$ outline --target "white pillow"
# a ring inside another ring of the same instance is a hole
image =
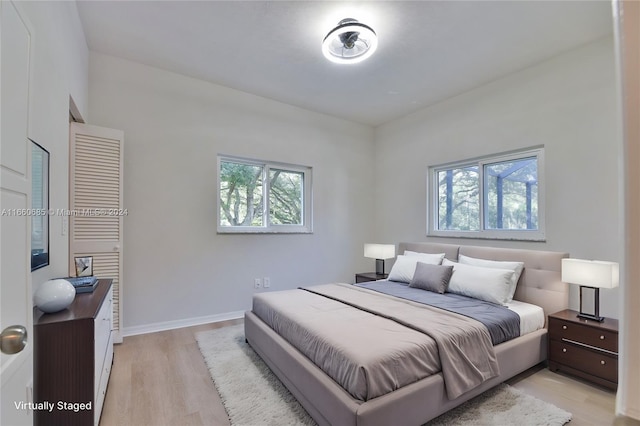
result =
[[[495,261],[470,257],[463,255],[459,255],[458,262],[462,264],[498,269],[508,269],[514,271],[512,278],[510,293],[507,302],[511,302],[515,293],[519,278],[524,268],[524,262],[506,261]]]
[[[418,262],[422,261],[420,257],[414,256],[398,255],[392,268],[389,274],[387,279],[391,281],[396,281],[401,282],[410,283],[413,278],[416,268]]]
[[[440,265],[445,257],[445,253],[434,254],[417,252],[406,250],[404,252],[405,256],[415,257],[419,257],[421,262],[429,264]]]
[[[515,272],[511,270],[505,269],[488,268],[457,263],[445,259],[443,265],[450,265],[454,267],[452,276],[449,282],[448,292],[455,293],[502,305],[506,305],[510,293],[512,276]]]

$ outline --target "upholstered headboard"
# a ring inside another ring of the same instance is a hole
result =
[[[506,261],[519,261],[524,262],[524,269],[517,286],[514,299],[537,305],[543,308],[546,315],[568,308],[568,298],[569,294],[568,285],[561,281],[561,259],[569,257],[569,253],[529,250],[459,245],[436,243],[418,243],[400,242],[398,249],[398,254],[402,254],[406,250],[428,253],[445,253],[445,257],[452,261],[457,261],[459,253],[471,257],[491,260]]]

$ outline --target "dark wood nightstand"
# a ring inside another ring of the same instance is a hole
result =
[[[367,272],[365,273],[356,273],[355,278],[355,282],[357,283],[373,281],[384,279],[388,278],[388,274],[378,274],[374,272]]]
[[[577,317],[578,312],[571,310],[565,310],[549,315],[548,320],[548,334],[549,338],[548,353],[549,370],[554,371],[562,371],[585,379],[611,389],[616,389],[618,381],[618,320],[607,318],[602,322],[582,319]]]

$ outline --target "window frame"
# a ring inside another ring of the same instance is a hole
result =
[[[545,230],[545,209],[544,146],[537,146],[520,150],[507,152],[443,164],[429,166],[427,176],[427,236],[440,237],[530,241],[546,241]],[[538,230],[487,229],[485,217],[488,194],[486,190],[487,184],[485,180],[485,166],[501,162],[521,160],[536,157],[537,163],[538,191]],[[451,169],[468,167],[477,165],[479,177],[479,221],[480,229],[476,231],[448,230],[438,230],[439,206],[437,173]]]
[[[217,233],[222,234],[304,234],[313,233],[313,220],[312,167],[272,161],[259,160],[220,154],[217,156],[216,187],[216,207]],[[221,176],[220,172],[222,162],[231,162],[262,167],[262,194],[263,200],[262,213],[264,221],[264,226],[221,226],[221,205],[220,194]],[[272,224],[270,218],[269,173],[271,169],[303,174],[302,219],[303,223],[299,225]]]

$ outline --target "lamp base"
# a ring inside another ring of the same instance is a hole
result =
[[[376,274],[380,275],[384,275],[385,263],[384,259],[376,259]]]
[[[603,317],[598,316],[590,314],[582,313],[580,313],[576,316],[579,318],[590,320],[598,322],[603,322],[605,318]]]
[[[580,311],[577,317],[581,318],[595,321],[600,322],[604,321],[604,317],[599,316],[599,288],[595,287],[585,286],[580,285]],[[585,288],[594,290],[594,305],[595,309],[593,314],[583,312],[583,291]]]

